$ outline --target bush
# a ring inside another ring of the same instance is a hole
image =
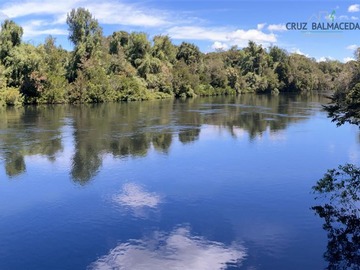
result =
[[[19,90],[20,89],[14,88],[6,88],[2,93],[2,98],[1,98],[6,105],[9,106],[18,106],[23,104],[24,99],[22,95]]]

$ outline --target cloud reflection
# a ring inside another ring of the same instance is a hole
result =
[[[136,184],[132,183],[128,183],[123,186],[122,191],[120,194],[114,196],[113,199],[115,202],[121,205],[129,207],[135,209],[143,208],[145,207],[156,208],[161,201],[161,200],[160,196],[155,193],[151,193],[146,191],[140,186]]]
[[[225,269],[228,264],[238,264],[246,257],[246,253],[243,247],[233,245],[228,247],[221,243],[207,240],[202,237],[197,237],[191,236],[189,229],[181,226],[168,235],[157,231],[152,238],[147,238],[140,240],[134,240],[127,243],[122,243],[113,249],[106,255],[98,259],[97,261],[90,265],[89,269],[97,270],[118,269],[142,269],[151,270],[166,269],[170,270],[177,269],[203,269],[214,270]]]

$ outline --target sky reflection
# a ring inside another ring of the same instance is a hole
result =
[[[151,270],[166,269],[170,270],[175,269],[195,269],[214,270],[225,269],[228,264],[238,264],[246,258],[246,250],[241,245],[235,245],[227,246],[222,243],[208,240],[202,237],[191,236],[189,228],[185,227],[180,227],[168,234],[161,232],[154,232],[152,237],[135,240],[120,244],[110,251],[107,255],[103,256],[89,266],[89,269],[97,270],[116,269],[144,269]]]
[[[153,192],[149,192],[145,190],[142,186],[134,183],[128,183],[124,184],[120,193],[112,196],[112,200],[116,205],[121,207],[120,210],[122,212],[126,215],[130,213],[133,216],[138,218],[147,219],[149,218],[149,214],[154,212],[158,207],[162,200],[161,196]]]
[[[145,207],[156,208],[161,201],[161,199],[159,195],[145,191],[142,187],[134,183],[128,183],[123,185],[122,191],[120,194],[113,196],[113,200],[117,203],[121,205],[129,207],[135,209],[137,209]]]

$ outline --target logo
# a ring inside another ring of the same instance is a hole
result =
[[[336,13],[334,9],[331,14],[330,13],[329,17],[331,20],[333,22],[335,18],[335,13]]]
[[[340,33],[344,31],[359,31],[360,27],[359,23],[349,21],[345,21],[335,22],[336,16],[336,11],[334,10],[330,13],[326,11],[319,12],[318,14],[312,14],[307,21],[299,22],[286,22],[286,29],[292,31],[300,31],[304,33]]]

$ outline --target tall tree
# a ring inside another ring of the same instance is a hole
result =
[[[188,65],[199,63],[201,58],[201,53],[199,49],[196,45],[190,43],[184,42],[182,42],[180,46],[176,57],[178,60],[182,60]]]
[[[23,34],[23,30],[21,26],[17,25],[14,21],[10,20],[6,20],[1,24],[0,39],[0,59],[3,64],[5,64],[5,60],[6,58],[9,54],[11,49],[16,46],[20,45],[22,36]]]
[[[76,77],[76,71],[79,67],[80,63],[87,60],[96,55],[96,53],[101,51],[100,49],[102,38],[102,28],[100,27],[98,22],[92,15],[89,11],[83,8],[79,8],[77,9],[73,9],[67,16],[67,22],[69,29],[69,39],[74,43],[75,47],[71,64],[70,64],[68,73],[68,77],[70,81],[74,81]]]

